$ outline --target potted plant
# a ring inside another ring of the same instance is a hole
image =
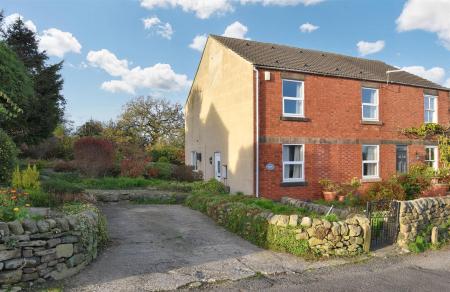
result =
[[[333,180],[325,179],[320,179],[319,182],[323,189],[322,190],[323,197],[325,201],[333,201],[335,200],[337,195],[340,191],[340,187],[338,183],[331,181]]]
[[[350,182],[342,184],[341,187],[341,189],[338,195],[338,201],[340,202],[344,202],[346,198],[346,196],[354,196],[361,185],[361,184],[358,178],[354,177]]]

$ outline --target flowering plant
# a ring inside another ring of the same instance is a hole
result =
[[[0,220],[5,222],[23,219],[29,217],[28,207],[30,207],[28,193],[19,191],[13,188],[11,189],[0,189]]]

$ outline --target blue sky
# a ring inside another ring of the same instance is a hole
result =
[[[200,57],[204,36],[208,34],[225,34],[231,36],[290,45],[376,59],[401,67],[439,83],[450,86],[450,0],[215,0],[37,0],[3,0],[1,6],[9,20],[21,16],[41,38],[40,47],[52,54],[51,61],[65,60],[63,75],[65,80],[64,93],[67,100],[67,116],[78,125],[90,118],[104,121],[116,118],[127,101],[138,95],[153,95],[184,103],[191,82],[194,77]]]

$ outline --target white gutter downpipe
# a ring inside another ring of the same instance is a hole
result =
[[[256,152],[255,163],[256,167],[255,172],[255,194],[258,199],[259,197],[259,72],[257,68],[253,66],[253,71],[255,72],[256,76],[256,97],[255,95],[256,101],[255,109],[256,113],[256,120],[255,124],[256,128]]]

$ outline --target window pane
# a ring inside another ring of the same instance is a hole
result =
[[[377,103],[376,98],[376,94],[377,90],[375,89],[363,88],[362,91],[362,101],[363,103],[367,103],[376,104]]]
[[[364,163],[363,166],[363,176],[377,176],[377,163]]]
[[[300,98],[301,96],[301,88],[302,84],[301,82],[297,82],[285,80],[283,80],[283,97],[289,97]]]
[[[363,105],[363,118],[368,119],[376,119],[377,117],[377,106],[375,106]]]
[[[299,100],[289,100],[285,99],[284,102],[284,113],[291,114],[301,114],[301,112],[300,108],[301,104]]]
[[[429,109],[434,110],[435,106],[435,98],[431,97],[429,99]]]
[[[377,147],[375,146],[363,146],[363,151],[362,155],[363,157],[363,161],[372,160],[377,160],[378,158],[377,151]]]
[[[426,149],[426,155],[425,160],[432,161],[436,160],[435,159],[435,153],[434,148],[429,148],[431,147],[427,148]]]
[[[284,162],[295,161],[302,161],[303,154],[302,156],[303,149],[302,145],[284,145],[283,148],[283,160]]]
[[[284,172],[284,178],[287,179],[299,179],[303,178],[302,169],[302,165],[298,164],[287,164],[283,167],[285,167]]]
[[[429,109],[429,97],[427,96],[426,95],[424,99],[425,101],[425,106],[424,104],[425,109]]]

